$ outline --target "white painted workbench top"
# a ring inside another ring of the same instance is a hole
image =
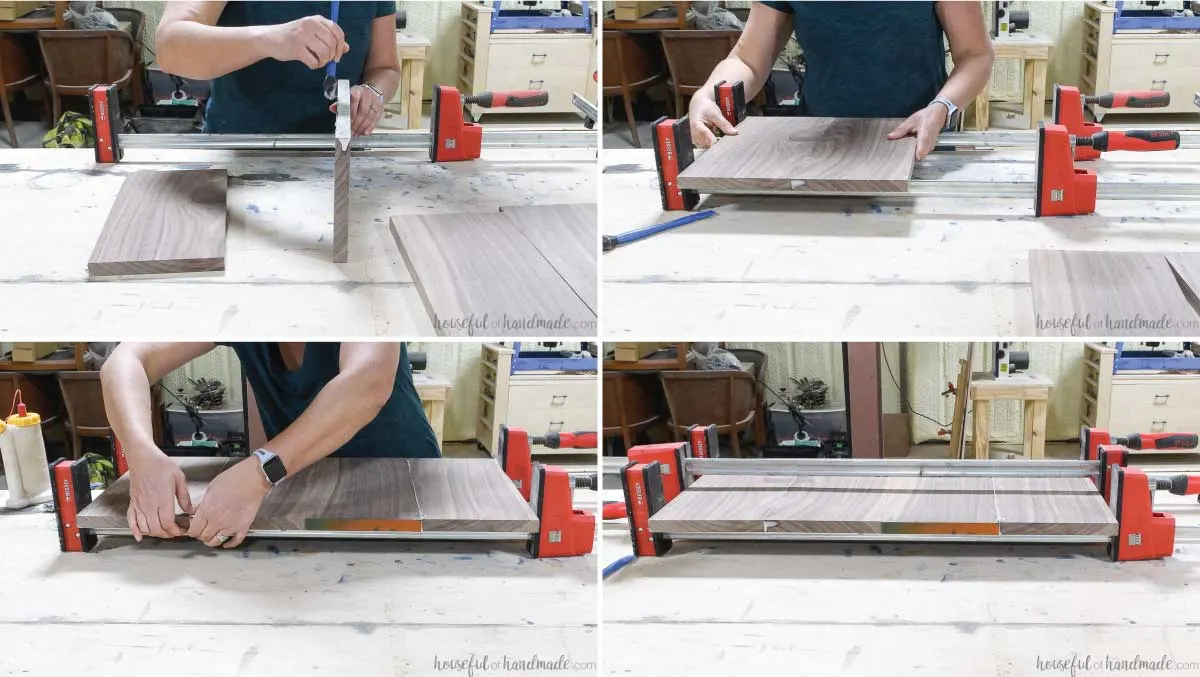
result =
[[[1167,182],[1200,184],[1200,149],[1150,153],[1109,153],[1099,162],[1077,164],[1098,170],[1100,181],[1098,212],[1091,216],[1035,218],[1033,208],[1034,150],[1008,150],[982,153],[934,154],[917,166],[915,177],[959,181],[1029,181],[1029,198],[961,199],[937,198],[835,198],[708,196],[700,206],[717,208],[718,216],[625,246],[602,257],[604,334],[611,336],[719,336],[726,340],[831,340],[895,338],[1033,335],[1029,260],[1031,248],[1163,251],[1200,251],[1200,191],[1196,201],[1104,200],[1104,183],[1133,183],[1151,188]],[[617,234],[682,215],[662,212],[652,150],[609,150],[602,153],[604,203],[600,219],[604,234]]]
[[[148,541],[138,545],[128,538],[104,538],[94,553],[60,553],[53,514],[33,508],[13,513],[0,508],[0,676],[51,677],[74,673],[97,677],[171,677],[280,676],[376,677],[468,675],[467,670],[445,668],[445,661],[477,657],[556,660],[564,654],[572,662],[595,663],[597,651],[596,556],[531,561],[519,545],[260,540],[238,550],[214,550],[194,542]],[[596,669],[534,673],[592,677]],[[475,675],[522,673],[477,671]]]
[[[95,166],[92,150],[0,149],[0,294],[7,308],[0,330],[0,339],[76,335],[144,338],[281,337],[415,336],[433,334],[432,326],[388,228],[389,217],[406,213],[488,211],[511,205],[595,202],[595,150],[485,150],[479,161],[437,165],[423,153],[357,156],[352,160],[350,263],[332,264],[332,155],[267,155],[226,151],[128,149],[124,163],[112,166]],[[137,170],[216,166],[229,169],[227,258],[225,273],[168,279],[88,282],[86,264],[125,175]]]

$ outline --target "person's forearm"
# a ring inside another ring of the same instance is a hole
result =
[[[764,85],[769,74],[769,70],[763,73],[756,73],[750,66],[737,56],[735,52],[718,64],[703,87],[696,94],[710,99],[714,99],[714,89],[717,83],[724,82],[735,83],[739,81],[743,83],[747,100],[752,99]]]
[[[401,75],[398,69],[389,66],[385,67],[370,68],[364,74],[363,79],[363,83],[369,83],[376,87],[382,92],[384,103],[392,101],[395,97],[398,89],[400,85]]]
[[[992,53],[988,51],[955,58],[955,65],[939,95],[951,101],[960,109],[965,109],[986,87],[991,75],[994,58]]]
[[[136,466],[143,457],[157,448],[153,439],[152,412],[149,380],[144,366],[133,354],[117,351],[105,362],[101,372],[102,389],[106,415],[116,438],[122,441],[123,450],[131,464]]]
[[[178,21],[160,29],[156,39],[157,58],[160,68],[174,75],[201,80],[213,79],[241,69],[269,57],[267,40],[263,39],[265,27],[258,26],[244,27],[226,27],[208,26],[192,21]]]
[[[266,444],[265,448],[280,456],[289,475],[294,474],[311,464],[335,452],[351,439],[360,430],[373,420],[391,396],[393,381],[376,374],[364,373],[353,374],[341,373],[325,385],[311,404],[293,423]]]

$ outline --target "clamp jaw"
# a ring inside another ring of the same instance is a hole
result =
[[[595,449],[598,445],[596,433],[551,433],[543,437],[531,437],[523,430],[501,426],[497,455],[498,462],[524,499],[529,501],[539,521],[538,533],[528,541],[529,553],[536,558],[563,557],[590,554],[594,545],[596,522],[593,512],[573,509],[572,491],[576,484],[565,469],[532,461],[532,445],[536,444],[550,448]]]
[[[120,162],[123,158],[123,151],[120,145],[119,134],[123,126],[116,85],[93,85],[88,90],[88,99],[91,119],[96,139],[94,149],[95,159],[98,164],[110,164]]]
[[[92,550],[98,542],[97,536],[89,530],[80,528],[77,521],[78,514],[92,502],[90,471],[86,458],[70,461],[61,457],[50,464],[54,508],[61,552],[87,552]],[[119,440],[114,436],[111,440],[111,452],[118,478],[128,472],[128,463]]]
[[[1129,450],[1121,445],[1101,444],[1097,450],[1100,469],[1098,488],[1108,503],[1119,524],[1118,534],[1110,542],[1109,553],[1113,561],[1125,561],[1161,559],[1171,556],[1174,551],[1175,519],[1172,514],[1154,511],[1153,500],[1155,490],[1165,490],[1177,495],[1200,495],[1200,476],[1178,475],[1166,477],[1150,477],[1143,468],[1128,468]]]
[[[648,520],[690,485],[694,478],[683,470],[686,460],[693,455],[691,444],[684,442],[674,443],[636,446],[628,450],[629,463],[621,469],[621,477],[625,500],[625,515],[629,522],[634,554],[638,556],[663,556],[670,550],[672,543],[666,536],[652,533]],[[709,427],[693,426],[689,431],[689,437],[696,435],[707,437]]]
[[[467,121],[464,111],[467,106],[475,105],[484,108],[507,107],[536,107],[548,105],[549,97],[548,92],[541,90],[530,90],[499,92],[486,91],[470,96],[463,96],[454,86],[435,85],[431,113],[430,145],[429,154],[432,162],[448,162],[478,159],[481,153],[483,129],[480,124]]]
[[[655,121],[653,127],[655,157],[663,211],[691,211],[699,204],[699,192],[678,187],[678,176],[694,162],[695,152],[688,118],[672,119],[664,116]],[[725,118],[734,126],[746,118],[746,100],[743,82],[731,83],[723,81],[714,86],[714,97]]]

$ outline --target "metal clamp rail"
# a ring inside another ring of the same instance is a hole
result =
[[[935,150],[968,150],[974,148],[982,149],[1005,148],[1026,148],[1033,149],[1037,147],[1038,136],[1036,131],[1024,130],[991,130],[972,132],[947,132],[939,135]],[[1190,131],[1180,131],[1180,149],[1200,149],[1200,132]]]
[[[898,459],[865,460],[857,459],[710,459],[690,458],[683,461],[685,472],[700,475],[800,475],[823,476],[908,476],[941,477],[981,476],[1000,477],[1092,477],[1100,472],[1099,462],[1067,460],[1022,461],[1016,460],[974,460]]]
[[[333,136],[317,134],[273,135],[239,134],[127,134],[120,137],[123,148],[274,151],[333,151]],[[484,146],[490,148],[596,148],[596,132],[547,129],[499,130],[484,132]],[[357,137],[351,140],[350,149],[354,151],[427,151],[433,137],[427,132],[398,132]]]
[[[805,196],[896,198],[927,197],[936,198],[1033,198],[1035,190],[1033,182],[1004,182],[933,180],[912,179],[906,192],[870,192],[820,191],[804,190],[804,185],[798,185],[796,190],[700,190],[703,194]],[[1200,201],[1200,183],[1157,185],[1133,183],[1102,183],[1098,183],[1098,199],[1128,199],[1178,201]]]
[[[440,532],[418,531],[332,531],[310,530],[252,530],[246,534],[252,538],[300,539],[345,539],[435,541],[523,541],[536,536],[536,532],[525,533],[519,532]],[[97,528],[87,530],[98,536],[131,536],[132,532],[128,529],[110,528]]]
[[[915,542],[919,543],[940,542],[969,543],[994,542],[1010,544],[1108,544],[1112,537],[1092,534],[1080,535],[1032,535],[940,534],[825,533],[785,532],[656,532],[656,534],[671,540],[712,541],[779,541],[806,542],[810,541],[841,542],[862,541],[874,543],[881,542]]]

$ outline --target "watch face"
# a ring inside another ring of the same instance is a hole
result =
[[[286,477],[286,470],[281,460],[277,456],[273,456],[263,464],[263,468],[268,479],[272,484],[276,484]]]

